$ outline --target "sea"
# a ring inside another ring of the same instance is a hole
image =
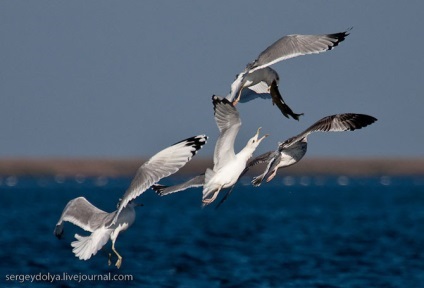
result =
[[[69,223],[65,224],[64,237],[59,240],[52,233],[66,203],[76,197],[83,196],[100,209],[110,212],[116,209],[116,204],[130,183],[130,178],[91,177],[54,175],[43,177],[0,176],[0,282],[2,287],[78,287],[82,285],[95,287],[247,287],[424,287],[424,176],[388,176],[352,177],[344,175],[294,176],[282,176],[258,187],[251,187],[248,177],[242,178],[226,201],[217,209],[219,198],[209,206],[201,208],[201,189],[197,188],[161,197],[149,189],[136,200],[145,206],[138,207],[135,224],[117,238],[116,249],[124,258],[120,270],[113,265],[117,258],[112,258],[112,266],[108,265],[110,242],[91,259],[83,262],[74,256],[70,244],[74,239],[74,233],[87,236],[87,232]],[[170,185],[186,181],[187,177],[165,178],[161,183]]]

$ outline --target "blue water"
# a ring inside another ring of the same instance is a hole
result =
[[[53,234],[53,229],[66,203],[77,196],[83,196],[103,210],[112,211],[131,179],[45,177],[47,178],[26,178],[6,177],[0,178],[0,214],[1,231],[0,262],[1,284],[15,275],[17,281],[7,281],[8,287],[39,286],[51,287],[50,282],[22,282],[19,275],[86,275],[131,275],[133,279],[125,282],[81,281],[93,287],[116,287],[124,284],[130,287],[424,287],[424,177],[395,177],[350,178],[334,177],[291,177],[279,178],[256,189],[248,185],[247,179],[239,184],[229,199],[218,210],[213,207],[200,208],[202,190],[194,189],[161,198],[149,190],[138,199],[146,206],[138,208],[136,221],[130,229],[119,236],[116,248],[124,258],[121,270],[107,264],[109,245],[88,261],[81,261],[74,257],[70,243],[74,240],[73,233],[86,233],[69,223],[65,226],[65,237],[59,241]],[[75,287],[80,284],[73,280],[57,280],[54,286]],[[177,183],[186,179],[170,178],[165,184]]]

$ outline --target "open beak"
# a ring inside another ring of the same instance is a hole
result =
[[[256,141],[260,142],[264,139],[270,135],[268,134],[266,134],[259,139]],[[257,139],[259,136],[259,132],[260,134],[261,127],[259,127],[255,136],[256,136]]]

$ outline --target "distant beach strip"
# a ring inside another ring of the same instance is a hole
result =
[[[20,159],[0,159],[0,175],[22,175],[31,176],[54,175],[70,176],[83,175],[87,177],[96,176],[118,177],[133,176],[141,163],[146,159],[137,158],[131,159],[89,159],[60,158]],[[354,158],[310,158],[304,160],[296,165],[285,168],[277,174],[284,175],[346,175],[350,176],[385,175],[391,176],[400,175],[424,175],[424,158]],[[193,175],[212,166],[212,159],[207,159],[198,158],[193,160],[179,172],[185,175]],[[250,175],[260,172],[263,167],[260,164],[249,172]]]

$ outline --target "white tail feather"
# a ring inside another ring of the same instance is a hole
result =
[[[92,232],[91,236],[82,236],[75,234],[77,241],[71,242],[71,246],[75,248],[72,250],[76,257],[77,257],[81,260],[86,260],[90,259],[92,255],[96,255],[97,252],[106,244],[109,239],[112,230],[102,227]]]
[[[209,182],[211,179],[215,174],[215,173],[212,169],[208,168],[207,169],[205,173],[205,180],[203,190],[203,199],[207,198],[210,193],[216,190],[220,186],[216,185],[211,186],[211,184]]]

